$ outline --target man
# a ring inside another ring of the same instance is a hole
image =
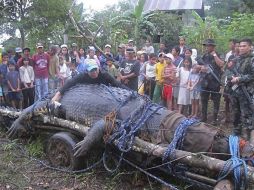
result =
[[[116,62],[117,60],[119,64],[120,63],[125,60],[125,45],[124,44],[120,44],[118,47],[118,53],[116,57],[115,58]]]
[[[238,58],[239,54],[239,42],[235,40],[231,40],[233,41],[230,41],[230,47],[232,48],[233,45],[234,49],[231,49],[231,51],[227,53],[225,60],[226,62],[224,69],[225,81],[224,95],[225,109],[225,124],[231,123],[230,122],[230,112],[231,114],[230,106],[232,103],[231,97],[230,95],[232,92],[231,85],[230,81],[228,81],[232,76],[231,77],[232,71],[232,67],[234,67],[236,58]]]
[[[16,65],[18,61],[22,56],[21,53],[22,53],[22,49],[20,47],[16,47],[18,48],[15,48],[15,53],[16,51],[14,58],[13,58],[15,62]]]
[[[58,87],[59,77],[58,79],[59,71],[59,58],[57,54],[57,50],[58,50],[57,46],[54,46],[54,45],[50,47],[50,51],[49,68],[49,92],[51,93],[55,92],[55,91]]]
[[[129,48],[133,48],[136,53],[137,51],[137,49],[135,45],[134,44],[134,40],[130,39],[129,41],[128,39],[128,43],[126,49]]]
[[[0,65],[0,83],[2,88],[3,94],[5,101],[6,103],[7,101],[8,86],[6,76],[8,71],[9,57],[7,53],[5,52],[3,52],[2,55],[2,63]]]
[[[62,95],[70,88],[75,85],[80,83],[87,84],[104,84],[108,86],[110,85],[115,87],[119,87],[123,88],[128,89],[127,87],[123,85],[118,81],[111,76],[111,75],[106,72],[102,72],[97,68],[99,68],[95,61],[93,62],[95,63],[90,63],[88,67],[87,68],[87,73],[82,73],[71,79],[66,82],[59,90],[52,99],[52,102],[59,101]]]
[[[30,48],[26,47],[23,49],[23,56],[19,59],[17,63],[17,67],[19,68],[24,65],[22,65],[23,63],[23,59],[29,58],[27,59],[31,60],[29,62],[30,66],[33,66],[33,61],[30,55],[30,50],[31,52]]]
[[[39,99],[40,99],[48,94],[48,80],[49,66],[49,62],[50,58],[48,54],[44,52],[43,46],[42,43],[37,43],[36,47],[37,49],[37,53],[32,57],[34,64],[35,83],[35,93],[37,101]]]
[[[154,48],[151,44],[150,40],[146,40],[145,45],[143,48],[144,52],[149,55],[149,54],[154,53]]]
[[[234,135],[242,135],[242,129],[246,130],[248,140],[249,140],[251,131],[252,131],[254,126],[253,109],[254,82],[254,56],[251,49],[252,43],[251,39],[244,39],[240,41],[239,52],[239,57],[237,60],[235,68],[235,76],[232,76],[231,81],[233,85],[232,89],[233,91],[233,101],[232,101],[234,117]],[[242,126],[240,125],[242,121]]]
[[[237,43],[238,42],[234,39],[230,39],[229,42],[229,47],[230,51],[226,54],[225,58],[225,62],[228,62],[229,57],[235,53],[235,46]]]
[[[138,89],[138,78],[140,69],[140,65],[138,61],[135,58],[135,52],[133,48],[127,48],[126,51],[126,60],[123,61],[120,65],[120,75],[121,82],[131,89],[135,91],[139,90]]]
[[[185,49],[186,51],[187,47],[185,44],[185,38],[182,36],[180,36],[179,39],[179,45],[180,51],[179,55],[182,57],[184,57]]]
[[[167,49],[166,51],[166,46],[164,42],[161,42],[159,46],[159,49],[157,53],[157,55],[158,57],[160,53],[162,53],[166,54],[167,52],[166,53]]]
[[[216,125],[217,123],[217,117],[219,110],[220,102],[220,98],[221,96],[219,92],[220,91],[222,70],[224,63],[220,58],[218,54],[215,50],[216,45],[214,40],[212,39],[208,39],[204,41],[203,46],[205,46],[206,52],[203,56],[201,61],[197,62],[200,66],[199,67],[201,70],[201,93],[202,115],[202,121],[205,122],[207,121],[207,111],[209,99],[210,95],[213,102],[213,120],[212,124]]]
[[[103,55],[102,54],[99,58],[99,59],[101,66],[102,71],[107,71],[107,63],[106,62],[107,58]],[[107,44],[106,44],[104,49],[104,53],[107,54],[109,54],[113,59],[113,54],[111,52],[111,45]]]

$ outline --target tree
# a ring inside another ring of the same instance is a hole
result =
[[[6,33],[15,36],[16,29],[20,32],[21,42],[21,47],[24,47],[27,40],[28,45],[34,46],[35,43],[39,41],[43,42],[47,44],[52,38],[54,43],[60,43],[62,40],[62,36],[65,30],[66,22],[68,22],[67,12],[72,4],[72,0],[14,0],[5,0],[1,1],[0,8],[0,20],[2,24],[0,28],[0,33]],[[76,11],[76,15],[82,15],[83,9],[83,4],[78,4],[74,10]]]
[[[210,7],[209,10],[206,11],[207,15],[208,16],[212,16],[220,19],[224,19],[233,16],[233,14],[237,12],[242,13],[253,13],[254,9],[254,1],[252,0],[204,0],[205,5]]]

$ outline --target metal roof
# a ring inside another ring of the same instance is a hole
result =
[[[196,9],[202,9],[202,0],[146,0],[144,7],[144,12],[147,12],[157,10],[179,10]]]

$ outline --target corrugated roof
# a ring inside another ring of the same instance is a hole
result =
[[[146,0],[144,7],[144,12],[147,12],[157,10],[178,10],[195,9],[202,9],[202,0]]]

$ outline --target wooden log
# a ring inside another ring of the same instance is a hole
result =
[[[204,155],[200,153],[193,153],[180,150],[175,150],[175,157],[177,160],[177,162],[185,164],[188,166],[206,169],[212,171],[220,172],[226,162],[225,161],[210,157]],[[85,136],[88,132],[89,128],[83,125],[77,123],[73,121],[70,121],[62,119],[55,117],[50,118],[49,116],[39,114],[39,115],[35,116],[38,117],[40,121],[44,124],[48,124],[58,126],[60,126],[67,129],[67,128],[81,133]],[[135,137],[134,145],[132,149],[135,151],[145,154],[151,155],[162,158],[166,149],[166,147],[161,147],[163,146],[152,144],[154,143],[147,142],[137,137]],[[249,166],[248,165],[248,169],[247,178],[250,183],[254,183],[254,168]],[[6,109],[0,109],[0,114],[7,115],[11,115],[17,117],[20,113],[21,112],[9,111]]]
[[[226,161],[220,160],[215,158],[209,157],[199,153],[192,153],[180,150],[175,150],[175,159],[177,159],[177,162],[193,167],[206,169],[211,171],[215,171],[219,173],[223,167],[225,165]],[[166,149],[166,147],[164,147],[147,142],[137,137],[135,137],[135,141],[134,143],[133,150],[146,154],[157,156],[162,158]],[[254,183],[254,168],[247,165],[248,169],[247,178],[249,183]]]

